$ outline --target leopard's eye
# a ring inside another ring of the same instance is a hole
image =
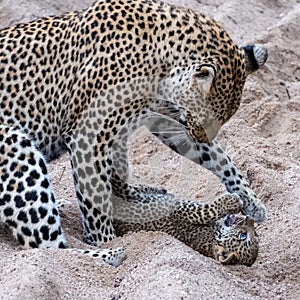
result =
[[[198,67],[196,70],[196,72],[195,76],[199,78],[204,78],[209,76],[210,75],[209,70],[208,70],[205,68]]]
[[[208,63],[204,63],[206,64],[198,64],[195,66],[194,73],[195,71],[194,76],[201,79],[205,79],[211,76],[215,76],[216,71],[214,66]]]
[[[242,242],[243,241],[247,239],[247,232],[242,232],[239,234],[239,238]]]

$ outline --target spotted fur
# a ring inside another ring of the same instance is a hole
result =
[[[87,242],[99,246],[115,237],[112,202],[115,190],[120,189],[119,194],[128,195],[136,192],[143,200],[143,194],[149,192],[148,188],[139,188],[128,185],[126,147],[127,139],[134,130],[158,114],[163,116],[165,107],[177,112],[176,116],[168,115],[186,131],[190,145],[202,145],[201,161],[206,161],[204,143],[208,149],[219,128],[233,115],[239,106],[243,87],[247,76],[262,66],[267,58],[267,51],[257,44],[239,48],[216,22],[201,14],[185,8],[180,8],[152,0],[102,0],[81,12],[74,12],[59,16],[41,18],[34,21],[13,26],[0,31],[0,146],[1,182],[0,209],[1,221],[11,228],[15,236],[24,247],[66,247],[45,164],[46,160],[52,160],[67,150],[70,155],[77,197],[82,216],[84,235]],[[243,209],[263,221],[265,209],[261,203],[247,194]],[[241,180],[235,179],[236,174],[230,174],[236,185],[245,187]],[[158,135],[166,144],[172,146],[171,139]],[[222,163],[218,162],[226,177]],[[24,186],[24,191],[20,192],[20,185]],[[178,153],[186,153],[178,148]]]
[[[156,194],[149,194],[143,199],[132,199],[125,201],[117,201],[113,204],[116,211],[114,218],[114,225],[119,236],[131,231],[161,231],[170,234],[202,254],[213,258],[223,264],[243,264],[250,266],[254,263],[257,257],[259,248],[259,242],[258,237],[255,231],[253,218],[231,215],[240,212],[242,205],[241,199],[236,194],[225,194],[214,201],[210,203],[203,203],[196,201],[178,199],[168,194],[162,195],[158,198]]]

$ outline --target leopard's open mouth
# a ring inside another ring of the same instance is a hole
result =
[[[227,214],[223,219],[223,223],[226,227],[230,227],[234,226],[243,225],[247,224],[247,222],[253,222],[253,220],[252,218],[248,216],[244,216],[231,214]]]
[[[225,216],[224,221],[225,226],[229,227],[235,225],[237,222],[237,217],[233,214],[229,214]]]

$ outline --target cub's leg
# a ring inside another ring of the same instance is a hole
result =
[[[128,201],[126,200],[114,202],[114,207],[116,211],[114,215],[114,224],[119,236],[131,231],[137,231],[141,230],[150,231],[163,231],[176,237],[188,235],[188,232],[196,225],[200,228],[205,225],[210,225],[228,214],[233,214],[241,212],[242,202],[238,195],[226,193],[210,203],[204,203],[197,201],[176,198],[172,198],[167,195],[159,198],[154,195],[148,195],[147,199],[136,199]],[[199,239],[202,238],[200,234]]]
[[[240,212],[243,205],[243,203],[238,195],[226,193],[210,203],[205,204],[197,201],[185,200],[177,200],[175,203],[175,208],[172,216],[180,221],[184,220],[189,223],[201,225],[207,225],[218,220],[223,217],[228,213],[235,214]]]

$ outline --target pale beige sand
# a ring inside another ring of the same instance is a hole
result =
[[[300,166],[300,2],[295,0],[253,0],[249,1],[229,0],[220,5],[218,0],[188,1],[173,0],[172,2],[202,11],[220,21],[238,43],[266,43],[269,50],[269,59],[266,67],[250,78],[246,86],[242,106],[232,120],[225,125],[220,135],[220,139],[268,208],[268,220],[257,229],[261,237],[260,255],[256,263],[250,268],[243,266],[220,266],[214,261],[200,255],[173,238],[161,233],[145,233],[129,234],[110,243],[111,246],[126,245],[128,257],[120,268],[115,268],[102,264],[82,255],[75,255],[65,251],[22,250],[4,231],[0,230],[0,299],[185,299],[300,299],[300,201]],[[140,131],[132,145],[134,171],[137,179],[166,187],[172,193],[193,199],[210,200],[225,190],[215,177],[201,168],[178,156],[163,146],[152,136]],[[1,0],[0,5],[0,27],[42,16],[84,7],[93,2],[86,0]],[[58,198],[75,199],[67,158],[63,157],[51,164],[50,169]],[[75,202],[69,207],[65,208],[62,214],[63,224],[70,246],[87,247],[82,241],[80,217]]]

